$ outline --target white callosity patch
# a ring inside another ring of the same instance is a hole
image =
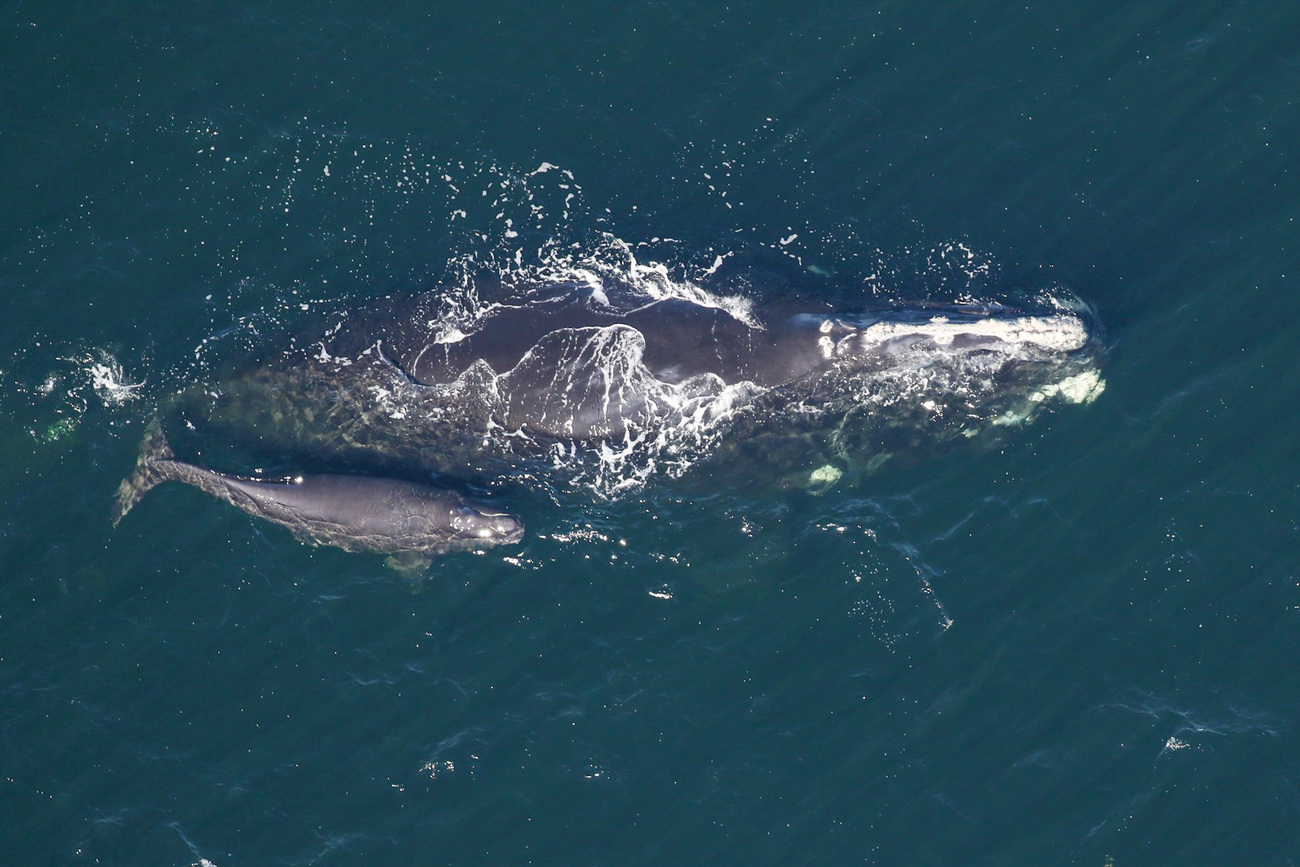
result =
[[[1024,404],[1018,410],[1009,410],[991,420],[993,424],[999,426],[1011,426],[1023,424],[1033,420],[1042,405],[1055,401],[1071,404],[1091,404],[1104,392],[1106,385],[1098,369],[1090,368],[1076,374],[1064,377],[1058,381],[1047,383],[1027,394]]]
[[[1046,400],[1058,397],[1068,404],[1088,404],[1094,402],[1105,389],[1105,382],[1097,369],[1090,369],[1048,385],[1031,395],[1031,399]]]
[[[840,479],[842,475],[842,471],[838,468],[830,464],[826,464],[813,471],[810,475],[809,482],[815,485],[832,485]]]
[[[1070,315],[1024,316],[955,321],[943,316],[932,317],[928,322],[877,322],[841,341],[842,348],[836,353],[876,351],[901,341],[930,340],[939,347],[976,346],[983,348],[995,348],[1010,355],[1031,351],[1067,353],[1082,349],[1089,340],[1088,329],[1078,317]]]

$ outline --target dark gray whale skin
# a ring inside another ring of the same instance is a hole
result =
[[[394,479],[343,475],[302,475],[282,480],[265,480],[232,476],[176,460],[157,422],[145,434],[136,470],[119,488],[112,516],[115,527],[148,490],[165,481],[177,481],[189,484],[254,516],[285,526],[303,541],[353,551],[391,554],[390,565],[405,571],[423,569],[436,554],[516,542],[523,537],[523,525],[517,517],[482,503],[466,500],[454,492]]]
[[[522,291],[520,302],[495,305],[449,340],[442,322],[415,298],[351,312],[300,335],[291,349],[242,369],[186,405],[185,421],[207,436],[234,441],[251,433],[268,452],[308,455],[327,464],[364,465],[380,471],[433,472],[509,484],[522,465],[541,471],[575,460],[604,460],[611,451],[652,471],[723,461],[740,476],[773,470],[780,478],[826,465],[873,467],[887,457],[1009,429],[1050,405],[1058,383],[1095,371],[1098,346],[1088,316],[1062,309],[1022,311],[994,305],[930,306],[837,314],[779,314],[760,322],[745,321],[719,308],[676,298],[624,306],[596,303],[578,286]]]
[[[644,341],[642,363],[660,381],[675,384],[702,374],[715,374],[727,381],[748,380],[767,388],[804,375],[825,362],[818,348],[820,318],[794,316],[765,329],[755,328],[719,308],[704,306],[680,299],[664,299],[621,315],[575,304],[559,310],[542,307],[507,308],[490,317],[487,328],[455,343],[432,344],[427,335],[411,330],[408,323],[389,320],[376,339],[381,339],[389,358],[421,384],[453,382],[469,365],[481,359],[499,373],[514,369],[528,351],[542,344],[549,335],[562,330],[576,331],[622,326],[636,331]]]

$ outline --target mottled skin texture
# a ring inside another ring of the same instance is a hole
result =
[[[235,439],[252,431],[266,447],[336,461],[494,479],[508,476],[524,461],[548,462],[555,451],[598,453],[604,444],[645,466],[690,465],[703,458],[739,461],[742,474],[773,466],[778,474],[826,464],[873,466],[888,455],[992,431],[992,419],[1005,416],[1032,417],[1043,406],[1032,401],[1035,389],[1095,365],[1095,346],[1087,342],[1061,350],[1030,343],[1016,347],[987,332],[987,327],[1021,323],[1080,323],[1073,315],[955,307],[883,311],[873,314],[784,316],[758,327],[720,309],[680,300],[659,301],[621,312],[560,295],[491,312],[463,339],[440,343],[440,324],[414,309],[349,315],[279,358],[247,368],[189,409],[186,420],[218,437]],[[926,330],[937,319],[949,330],[938,339]]]

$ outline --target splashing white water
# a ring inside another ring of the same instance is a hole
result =
[[[132,382],[127,380],[119,362],[106,352],[101,352],[97,360],[87,358],[85,371],[89,375],[92,388],[106,406],[113,407],[120,406],[137,398],[139,391],[145,382]]]

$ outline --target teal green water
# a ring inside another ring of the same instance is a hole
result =
[[[1291,864],[1300,859],[1300,585],[1296,333],[1300,19],[1289,3],[820,4],[505,4],[452,10],[425,4],[4,4],[0,19],[0,499],[0,802],[5,864],[200,864]],[[446,557],[415,587],[370,557],[314,548],[188,488],[160,488],[113,531],[108,508],[152,406],[238,348],[271,344],[307,307],[443,286],[462,272],[587,252],[612,238],[677,275],[768,302],[798,286],[837,303],[1065,287],[1092,304],[1106,327],[1105,392],[1093,405],[1060,409],[991,451],[971,449],[908,462],[824,494],[661,481],[616,502],[538,499],[519,505],[531,532],[523,547]]]

